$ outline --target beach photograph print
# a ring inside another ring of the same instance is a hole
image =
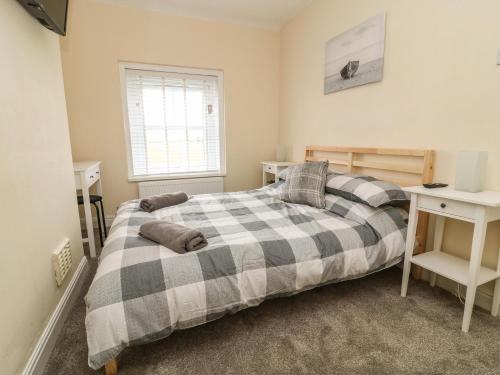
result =
[[[385,12],[369,19],[355,27],[329,40],[326,45],[325,64],[325,72],[324,93],[328,94],[353,87],[363,85],[374,82],[381,81],[383,76],[384,51],[385,31]]]

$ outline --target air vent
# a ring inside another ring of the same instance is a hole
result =
[[[55,275],[57,285],[61,286],[70,269],[72,265],[72,257],[70,243],[69,239],[66,238],[60,246],[53,252],[52,259]]]

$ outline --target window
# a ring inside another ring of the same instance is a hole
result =
[[[225,174],[225,162],[222,93],[222,72],[197,69],[178,68],[137,64],[121,64],[121,69],[125,114],[126,140],[128,148],[128,158],[129,180],[150,180],[154,179],[211,176],[219,176]]]

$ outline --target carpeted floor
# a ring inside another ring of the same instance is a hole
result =
[[[174,332],[170,337],[152,344],[126,349],[119,358],[119,374],[170,374],[382,374],[500,374],[500,320],[479,309],[474,310],[470,334],[461,333],[462,306],[458,300],[448,293],[423,282],[411,282],[408,297],[404,299],[400,297],[401,270],[394,268],[365,278],[323,287],[291,297],[267,301],[258,307],[245,310],[208,324],[187,330]],[[84,323],[85,309],[83,297],[91,280],[87,281],[86,287],[65,326],[45,371],[46,375],[69,374],[75,375],[103,373],[91,370],[87,365],[87,349]],[[93,263],[91,276],[96,269]]]

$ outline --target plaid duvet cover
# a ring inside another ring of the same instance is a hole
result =
[[[397,263],[404,251],[407,215],[403,210],[394,207],[374,208],[331,195],[326,195],[326,209],[286,203],[279,200],[279,184],[252,191],[194,196],[183,204],[149,213],[139,210],[138,200],[126,202],[120,206],[100,258],[100,263],[85,300],[87,307],[86,323],[89,367],[98,369],[128,346],[146,343],[166,337],[175,330],[196,326],[248,307],[257,305],[269,298],[293,294],[324,284],[359,277]],[[153,219],[164,219],[198,229],[207,237],[208,247],[195,252],[178,254],[162,246],[138,236],[140,225]]]

